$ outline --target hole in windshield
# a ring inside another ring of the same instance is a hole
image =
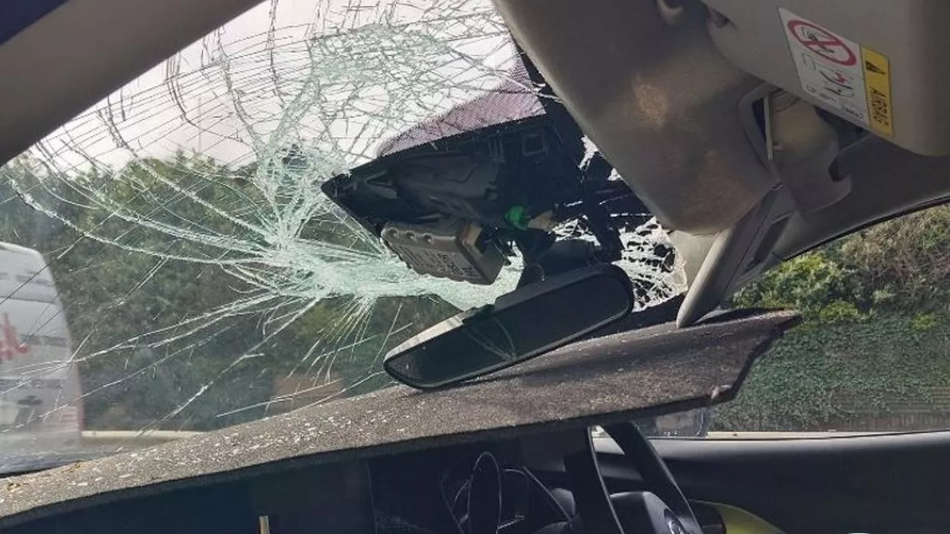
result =
[[[544,113],[540,91],[525,75],[506,28],[489,1],[274,2],[261,5],[174,56],[92,107],[2,168],[0,182],[0,471],[35,468],[177,438],[366,392],[391,384],[380,368],[386,351],[432,324],[464,309],[485,304],[513,288],[521,272],[515,256],[491,286],[477,285],[417,274],[320,191],[323,182],[377,157],[465,131]],[[641,308],[680,293],[684,284],[661,227],[654,221],[623,234],[624,268],[634,277]],[[581,223],[557,228],[558,234],[593,239]],[[545,150],[543,137],[526,142],[525,153]],[[586,141],[588,164],[597,147]]]

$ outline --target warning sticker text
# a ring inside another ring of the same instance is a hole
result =
[[[862,54],[867,98],[869,105],[870,122],[873,130],[878,133],[889,136],[893,134],[889,60],[886,57],[866,47],[862,47]]]
[[[809,94],[852,121],[886,135],[893,134],[888,62],[886,57],[841,36],[815,23],[780,8],[780,16],[802,88]]]

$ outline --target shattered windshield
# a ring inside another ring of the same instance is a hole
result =
[[[200,40],[92,107],[1,168],[0,182],[0,472],[30,469],[134,448],[363,393],[392,384],[380,365],[385,352],[427,327],[462,310],[487,303],[514,287],[520,275],[518,256],[512,256],[492,285],[478,285],[417,273],[320,190],[324,182],[377,158],[478,128],[544,114],[544,89],[530,80],[503,23],[488,0],[349,0],[272,1],[261,5]],[[659,302],[683,290],[682,274],[655,253],[667,237],[653,220],[624,234],[622,267],[635,277],[639,308]],[[586,233],[575,225],[554,229],[572,236]],[[584,165],[597,149],[588,142]]]

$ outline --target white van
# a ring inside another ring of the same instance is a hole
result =
[[[78,366],[71,362],[72,344],[64,311],[49,268],[38,251],[6,243],[0,243],[0,457],[45,450],[59,450],[79,446],[83,420]]]

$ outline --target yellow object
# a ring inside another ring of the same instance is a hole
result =
[[[893,124],[890,79],[889,61],[887,57],[866,47],[862,47],[862,59],[869,112],[869,120],[872,128],[876,133],[888,136],[893,135]]]
[[[781,530],[763,519],[742,509],[728,505],[709,502],[702,503],[714,508],[719,514],[723,522],[725,529],[725,534],[784,534]]]

